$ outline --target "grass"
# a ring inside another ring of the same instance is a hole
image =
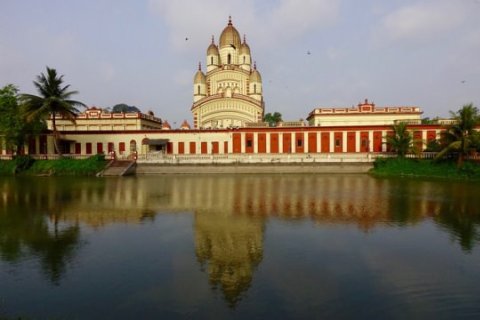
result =
[[[16,164],[14,161],[8,160],[1,160],[0,163],[0,176],[7,176],[14,175],[15,173]]]
[[[56,160],[36,160],[26,157],[18,157],[17,159],[8,161],[0,161],[0,175],[7,176],[16,175],[44,175],[67,176],[92,176],[104,169],[106,162],[103,156],[97,155],[86,159],[73,159],[63,158]]]
[[[471,180],[480,181],[480,165],[473,162],[465,162],[461,168],[458,168],[455,162],[451,161],[434,162],[431,160],[422,160],[399,158],[378,158],[374,164],[374,168],[369,172],[375,176],[388,177],[411,177],[436,178],[454,180]]]

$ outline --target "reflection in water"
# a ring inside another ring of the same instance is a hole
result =
[[[56,192],[58,185],[49,183],[46,193],[44,184],[30,182],[26,184],[12,180],[4,180],[0,185],[0,195],[2,200],[0,204],[0,258],[13,264],[31,256],[38,257],[43,270],[49,280],[53,283],[58,285],[61,278],[66,269],[67,265],[71,260],[79,247],[80,228],[76,222],[70,223],[63,223],[59,221],[59,216],[62,211],[63,203],[67,203],[73,200],[68,192],[65,194]]]
[[[253,219],[246,217],[232,217],[224,212],[213,212],[197,211],[195,217],[195,250],[198,260],[202,265],[207,264],[207,268],[211,284],[214,289],[220,286],[226,299],[231,307],[234,307],[236,302],[241,298],[241,294],[249,288],[252,280],[254,268],[261,262],[263,251],[263,222],[259,219]]]
[[[367,233],[376,227],[413,225],[430,218],[445,230],[468,252],[480,241],[478,229],[480,221],[478,192],[480,187],[473,184],[374,179],[365,175],[263,175],[259,176],[247,175],[196,176],[186,175],[115,179],[49,178],[2,179],[0,183],[0,254],[3,261],[15,262],[29,255],[38,257],[46,274],[54,284],[60,281],[68,264],[75,256],[81,246],[81,230],[88,227],[95,229],[114,223],[134,224],[153,223],[158,214],[189,212],[194,213],[194,246],[199,264],[207,271],[212,287],[221,288],[228,303],[233,307],[251,285],[255,269],[262,260],[264,231],[268,219],[311,220],[320,226],[335,224],[341,226],[352,225]]]

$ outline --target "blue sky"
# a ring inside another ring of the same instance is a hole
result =
[[[186,118],[191,123],[192,83],[199,61],[204,62],[212,34],[217,40],[231,14],[235,26],[241,34],[245,34],[263,80],[266,112],[280,111],[286,120],[305,118],[314,107],[353,106],[367,97],[379,106],[414,105],[423,108],[425,117],[448,116],[448,110],[454,110],[471,101],[480,107],[480,0],[245,0],[241,1],[211,0],[81,0],[2,0],[0,15],[0,87],[13,82],[22,92],[35,93],[32,82],[47,66],[56,68],[79,94],[76,98],[90,106],[110,107],[120,102],[138,106],[144,111],[151,110],[158,116],[178,125]]]

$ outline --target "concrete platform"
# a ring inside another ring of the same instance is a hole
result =
[[[365,173],[373,167],[373,163],[323,163],[301,164],[237,164],[223,165],[219,164],[213,165],[174,165],[137,163],[136,171],[136,175],[174,174],[222,174],[229,173],[252,174],[287,174],[304,173],[327,174]]]

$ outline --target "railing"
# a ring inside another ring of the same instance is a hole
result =
[[[179,155],[165,154],[161,152],[152,152],[145,154],[137,154],[136,152],[129,154],[118,154],[114,153],[105,154],[105,160],[135,160],[141,163],[189,164],[216,163],[285,163],[304,163],[327,162],[372,162],[377,158],[392,158],[397,157],[397,153],[304,153],[282,154],[185,154]],[[86,159],[94,155],[65,154],[61,155],[57,154],[42,154],[38,155],[30,155],[33,159],[40,160],[54,160],[62,158],[75,159]],[[425,152],[417,154],[411,153],[405,155],[405,158],[414,159],[434,159],[438,153],[434,152]],[[480,161],[480,153],[474,153],[465,157],[465,160],[469,160]],[[16,156],[9,154],[0,155],[0,160],[11,160]]]
[[[85,159],[89,158],[93,156],[92,154],[88,155],[82,154],[61,154],[63,155],[55,154],[38,154],[36,155],[28,155],[31,157],[36,160],[57,160],[61,158],[66,159],[64,158],[71,159],[76,159],[80,160],[81,159]],[[114,156],[110,154],[105,154],[105,159],[108,160],[112,160]]]
[[[397,153],[308,153],[286,154],[194,154],[170,155],[172,154],[156,153],[139,154],[137,158],[137,162],[142,163],[181,164],[237,164],[262,163],[266,164],[273,163],[338,163],[373,162],[377,158],[392,158],[397,157]],[[411,153],[405,155],[405,158],[412,159],[434,159],[438,153],[434,152],[425,152],[417,154]],[[469,160],[480,161],[480,153],[475,153],[465,157],[465,160]]]
[[[159,153],[138,154],[137,162],[142,163],[180,164],[221,164],[262,163],[266,164],[271,163],[304,163],[327,162],[373,162],[377,155],[371,153],[343,153],[297,154],[228,154],[174,155]]]

